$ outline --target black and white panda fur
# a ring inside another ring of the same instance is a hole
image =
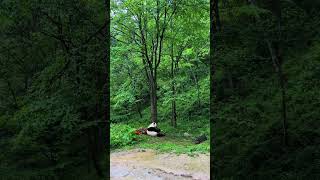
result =
[[[160,137],[164,136],[166,136],[159,131],[161,131],[158,127],[157,129],[157,124],[154,122],[150,124],[147,129],[147,135]]]

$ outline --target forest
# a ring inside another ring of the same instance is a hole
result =
[[[167,151],[178,151],[182,153],[203,152],[209,152],[209,140],[199,145],[193,145],[193,139],[204,134],[208,139],[210,135],[209,110],[210,87],[209,74],[209,35],[210,31],[209,2],[205,0],[199,1],[181,0],[175,1],[155,0],[127,0],[123,1],[115,0],[111,2],[111,44],[110,75],[110,94],[111,150],[128,147],[144,147]],[[136,136],[130,133],[139,128],[146,128],[152,122],[156,122],[166,137],[158,138],[143,136]]]
[[[250,0],[246,1],[234,0],[221,1],[211,0],[211,52],[210,56],[211,62],[211,134],[212,140],[211,153],[213,157],[212,166],[214,179],[230,180],[235,179],[293,179],[320,179],[319,169],[320,157],[320,128],[319,124],[320,110],[320,68],[320,18],[319,14],[320,2],[309,0]]]
[[[140,153],[150,153],[144,149],[154,150],[170,157],[179,156],[191,161],[202,160],[203,154],[210,154],[211,178],[219,180],[259,179],[320,180],[320,0],[110,0],[49,0],[0,0],[0,179],[20,180],[39,179],[107,179],[109,171],[110,154],[137,149],[143,149]],[[155,121],[165,137],[154,137],[134,134],[137,129],[146,128]],[[202,143],[196,143],[196,138],[206,136]],[[206,168],[207,164],[200,164],[200,169]],[[193,177],[187,174],[186,178]]]
[[[109,28],[109,1],[92,0],[88,1],[82,0],[60,0],[52,1],[30,0],[1,0],[0,7],[0,106],[0,179],[24,180],[35,179],[93,179],[107,175],[107,162],[105,158],[107,150],[105,115],[108,110],[108,88]]]

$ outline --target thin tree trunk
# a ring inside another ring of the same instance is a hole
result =
[[[150,38],[152,42],[151,47],[151,51],[148,51],[149,46],[147,39],[147,35],[148,29],[147,23],[148,21],[147,16],[142,17],[146,12],[145,6],[143,8],[143,13],[139,14],[137,19],[138,23],[138,27],[140,32],[140,37],[141,49],[142,59],[149,85],[150,96],[151,114],[151,122],[157,122],[157,72],[159,65],[161,61],[164,36],[167,24],[167,6],[164,7],[164,14],[160,15],[160,9],[161,5],[159,0],[157,0],[155,20],[155,36]],[[161,22],[161,17],[163,17],[163,22]],[[143,7],[146,4],[141,4]],[[160,29],[160,24],[162,26]]]
[[[151,106],[151,120],[152,122],[156,122],[157,124],[157,96],[156,81],[152,80],[151,80],[150,84],[151,84],[150,88],[150,92]]]
[[[25,84],[25,91],[27,91],[29,86],[29,78],[27,74],[25,76],[25,82],[24,80]]]
[[[214,6],[214,10],[215,22],[216,23],[215,28],[216,28],[216,32],[220,31],[221,25],[220,17],[219,12],[219,4],[218,6],[219,0],[215,0]]]
[[[90,136],[88,131],[87,133],[88,142],[87,145],[88,143],[87,150],[87,160],[88,158],[87,162],[88,170],[87,168],[88,172],[89,174],[91,171],[91,162],[90,164],[91,160],[90,162],[91,156],[90,150],[91,152],[90,147]]]
[[[105,15],[106,27],[104,30],[104,35],[106,39],[105,48],[105,55],[103,61],[104,66],[104,70],[103,95],[103,106],[104,118],[103,127],[105,127],[106,132],[106,136],[105,146],[106,146],[110,139],[109,140],[110,130],[109,120],[110,112],[109,108],[110,100],[110,91],[109,87],[110,81],[109,71],[110,67],[110,2],[109,0],[105,0],[105,5],[106,13]],[[108,152],[109,149],[110,148],[106,148]]]
[[[195,75],[195,79],[197,92],[198,104],[199,109],[201,106],[200,92],[200,88],[198,80],[197,75]]]
[[[230,88],[233,90],[234,86],[232,75],[231,73],[228,73],[228,79]]]
[[[91,128],[89,129],[88,130],[88,139],[90,159],[92,160],[94,168],[96,172],[99,177],[103,177],[102,169],[101,168],[99,164],[99,162],[97,150],[96,145],[97,145],[95,141],[96,141],[96,137],[95,133],[97,133]]]
[[[194,81],[196,86],[197,94],[198,107],[200,108],[201,104],[200,95],[200,88],[198,80],[196,73],[195,73],[191,70]]]
[[[214,56],[216,52],[217,42],[216,34],[218,30],[219,28],[220,30],[220,23],[218,7],[218,0],[210,0],[210,83],[211,81],[210,88],[210,114],[211,121],[214,121],[214,114],[213,109],[214,101],[216,94],[216,83],[214,79],[214,77],[216,69],[214,61]]]
[[[175,89],[174,70],[174,59],[172,55],[171,71],[172,85],[171,89],[172,87],[172,114],[171,123],[173,127],[177,127],[176,118],[177,118],[176,107],[176,99],[175,97],[176,93]]]
[[[216,70],[215,61],[214,57],[217,52],[217,41],[216,34],[219,29],[220,31],[220,21],[218,7],[218,0],[210,0],[210,124],[215,122],[215,117],[216,113],[214,111],[214,105],[216,97],[216,83],[215,78],[214,80]],[[217,173],[215,170],[217,168],[214,168],[211,164],[210,169],[213,173],[211,173],[210,178],[211,179],[216,179],[215,177]],[[214,138],[214,133],[211,131],[210,136],[212,141],[215,137]],[[211,156],[210,161],[212,165],[214,160],[212,157],[214,156]],[[215,148],[211,148],[210,153],[214,154],[216,153],[212,150]],[[213,125],[211,124],[210,129],[212,130]]]
[[[282,37],[281,30],[281,13],[282,15],[281,8],[281,4],[280,0],[273,0],[272,3],[275,16],[276,14],[277,20],[277,26],[278,40],[274,43],[274,47],[273,46],[272,48],[272,44],[268,46],[271,46],[271,50],[274,48],[273,56],[273,62],[276,68],[276,70],[278,74],[279,84],[280,82],[281,94],[282,98],[281,99],[282,112],[283,138],[283,142],[284,146],[288,145],[287,122],[286,95],[285,82],[286,84],[285,76],[284,76],[282,64],[283,64],[282,54],[281,41]]]
[[[91,151],[93,163],[98,176],[100,177],[104,177],[102,170],[99,163],[99,158],[98,158],[100,153],[99,152],[98,145],[99,141],[98,143],[97,133],[96,128],[94,128],[92,133],[93,135],[92,151]]]
[[[12,96],[14,103],[15,108],[18,108],[19,107],[18,104],[17,100],[16,95],[13,88],[12,87],[11,83],[10,83],[9,79],[6,78],[7,85]]]
[[[286,99],[286,94],[285,83],[286,81],[283,72],[281,62],[281,56],[279,52],[279,47],[274,48],[270,42],[268,40],[267,43],[271,56],[272,61],[276,72],[277,73],[281,91],[281,100],[282,116],[283,134],[283,143],[286,147],[287,143],[287,126]]]
[[[287,121],[286,98],[286,96],[285,81],[282,71],[282,67],[280,67],[279,76],[280,83],[282,95],[282,110],[283,126],[283,142],[286,147],[288,144],[287,125]]]
[[[175,79],[175,67],[174,50],[174,42],[172,39],[171,46],[171,78],[172,82],[171,86],[172,92],[172,111],[171,124],[173,127],[177,127],[177,119],[176,104],[176,100],[175,95],[176,97]],[[170,26],[172,35],[173,35],[173,17],[170,22]]]
[[[136,105],[137,111],[140,117],[141,118],[142,118],[142,114],[140,104],[139,100],[138,102],[137,100]]]

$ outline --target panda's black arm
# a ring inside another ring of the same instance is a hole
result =
[[[151,131],[158,132],[158,134],[161,130],[158,128],[154,127],[150,127],[146,130]]]

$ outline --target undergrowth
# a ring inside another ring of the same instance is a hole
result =
[[[120,150],[126,150],[139,148],[142,149],[153,149],[159,152],[170,152],[180,154],[187,154],[192,155],[196,153],[209,153],[210,149],[210,128],[209,123],[206,123],[207,120],[204,118],[196,122],[195,121],[181,120],[180,121],[177,128],[172,127],[168,121],[163,121],[158,123],[158,126],[161,130],[166,136],[164,137],[153,137],[145,135],[140,135],[138,136],[133,133],[135,129],[149,126],[148,125],[147,120],[143,118],[133,118],[124,123],[120,123],[111,125],[111,151]],[[195,137],[202,135],[203,133],[209,139],[200,144],[194,144],[193,141]]]

